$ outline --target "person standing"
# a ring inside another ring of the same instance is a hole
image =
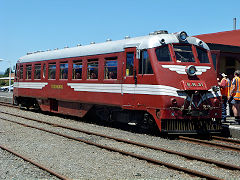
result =
[[[234,76],[231,87],[229,99],[232,97],[233,97],[233,100],[231,101],[233,113],[234,113],[235,120],[239,125],[240,123],[240,71],[238,70],[237,69],[234,73]]]
[[[226,122],[227,110],[226,112],[227,107],[228,97],[229,96],[230,82],[228,78],[227,80],[227,75],[224,73],[221,74],[222,78],[220,83],[219,81],[220,90],[222,95],[222,122]]]

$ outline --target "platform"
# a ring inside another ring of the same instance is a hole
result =
[[[225,123],[223,123],[223,127],[226,133],[227,132],[231,137],[240,139],[240,125],[233,124],[235,123],[235,122],[233,117],[227,117],[227,122]],[[13,93],[11,92],[0,92],[0,102],[13,103]]]

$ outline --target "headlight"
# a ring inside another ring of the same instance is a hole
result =
[[[193,65],[189,65],[191,66],[187,66],[185,70],[186,72],[189,76],[193,76],[197,74],[196,73],[197,71],[195,66]]]
[[[177,38],[181,41],[186,41],[186,40],[188,36],[186,32],[184,31],[177,33]]]

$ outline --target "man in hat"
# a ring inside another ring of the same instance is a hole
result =
[[[228,99],[230,87],[230,81],[231,80],[227,79],[227,75],[224,73],[221,74],[222,78],[220,83],[219,81],[220,90],[222,95],[222,122],[226,122],[226,118],[227,114],[226,112]]]
[[[228,98],[233,97],[233,100],[231,101],[232,105],[233,113],[234,113],[235,121],[238,123],[236,124],[240,124],[240,71],[238,70],[237,69],[234,73],[234,77],[232,83],[230,93],[230,97]]]

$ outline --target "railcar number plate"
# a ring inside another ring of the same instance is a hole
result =
[[[207,90],[207,87],[205,82],[203,81],[196,81],[188,80],[185,80],[181,81],[182,86],[184,90]]]

